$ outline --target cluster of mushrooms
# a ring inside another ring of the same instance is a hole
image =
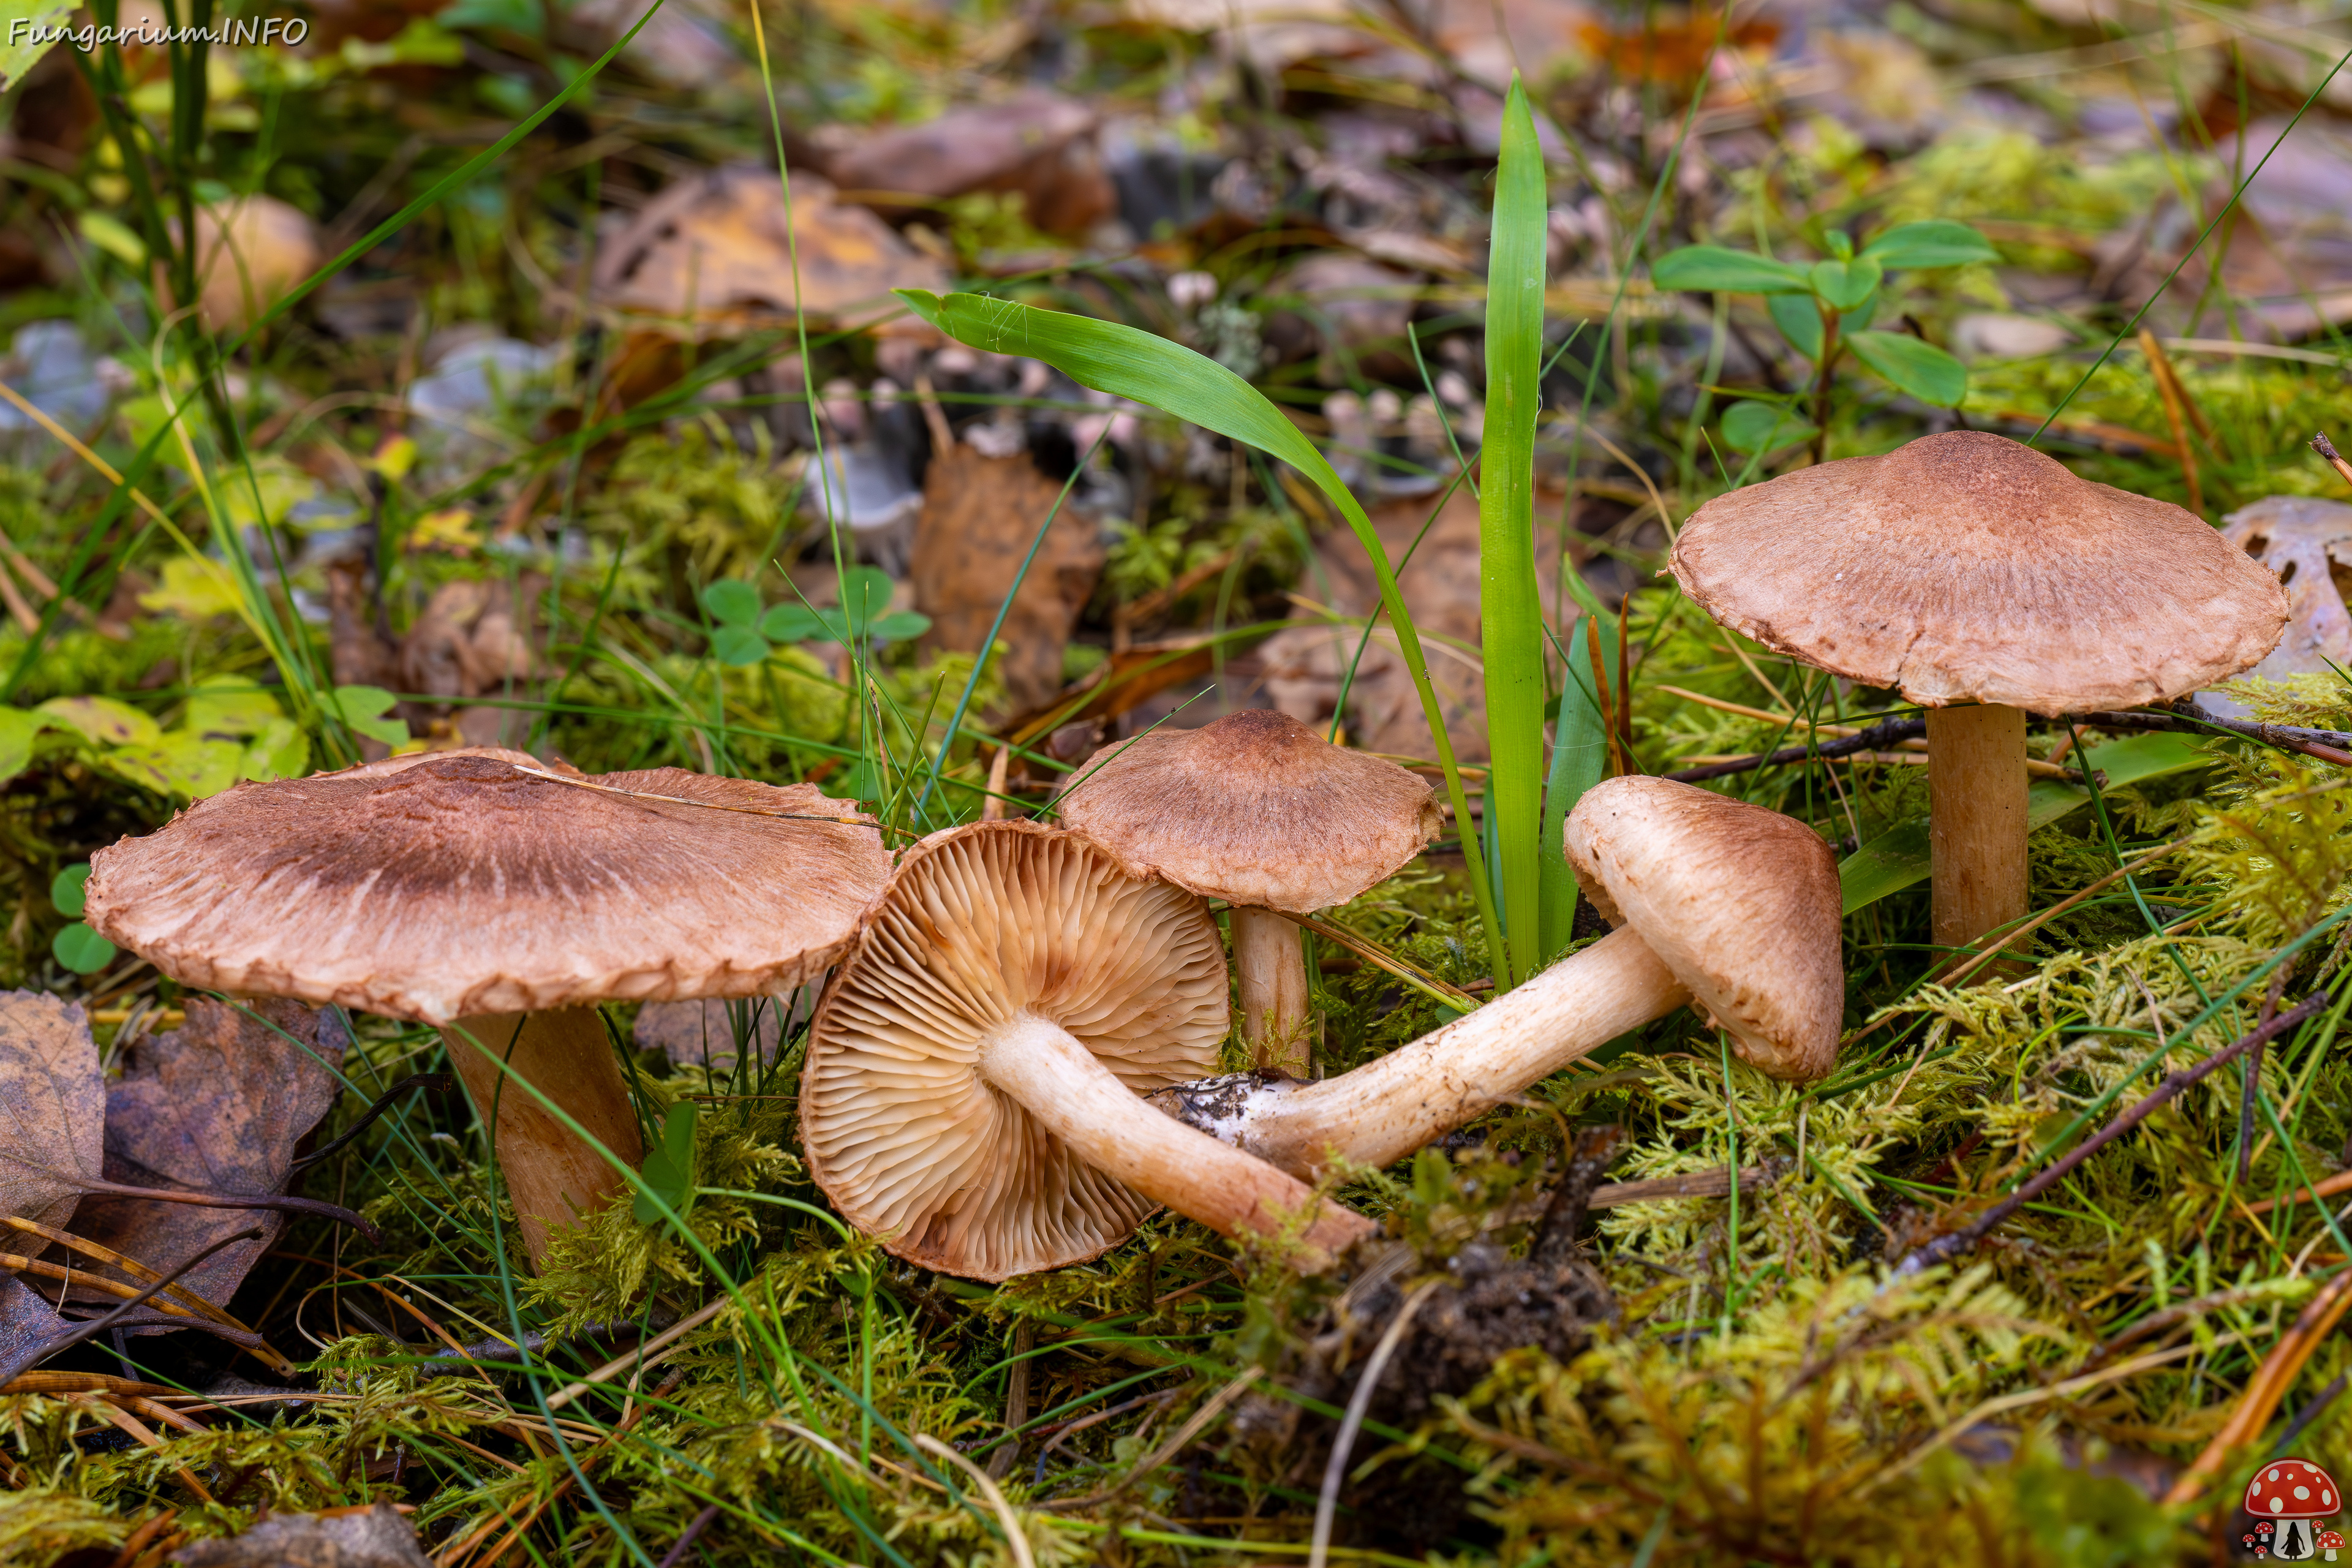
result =
[[[818,792],[664,769],[588,777],[495,749],[413,755],[307,779],[240,784],[94,857],[86,918],[184,985],[341,1006],[436,1025],[492,1142],[533,1263],[558,1228],[621,1191],[642,1153],[637,1118],[599,1003],[773,996],[827,974],[803,1067],[800,1125],[811,1172],[845,1217],[918,1265],[988,1281],[1099,1257],[1161,1204],[1223,1233],[1287,1234],[1310,1268],[1373,1230],[1311,1184],[1334,1164],[1387,1165],[1637,1026],[1694,1005],[1760,1071],[1795,1080],[1825,1075],[1835,1058],[1843,1004],[1837,865],[1820,834],[1790,817],[1660,778],[1615,777],[1589,791],[1568,819],[1567,854],[1612,932],[1457,1020],[1353,1072],[1307,1081],[1307,991],[1297,929],[1286,917],[1347,902],[1414,858],[1443,821],[1427,784],[1394,763],[1331,746],[1291,718],[1256,710],[1106,749],[1076,772],[1056,803],[1062,826],[987,821],[931,834],[893,859],[871,820]],[[1781,653],[1929,706],[1937,940],[1964,946],[2024,914],[2024,714],[2171,698],[2254,663],[2285,626],[2278,583],[2187,511],[2085,482],[2013,441],[1960,432],[1790,475],[1709,503],[1685,528],[1672,563],[1685,589],[1720,620]],[[1226,953],[1207,900],[1227,904],[1245,1035],[1264,1071],[1213,1077],[1231,1020]]]

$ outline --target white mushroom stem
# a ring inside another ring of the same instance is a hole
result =
[[[1336,1159],[1368,1167],[1383,1167],[1470,1121],[1615,1037],[1690,1002],[1690,994],[1630,927],[1618,930],[1474,1012],[1371,1063],[1316,1083],[1242,1081],[1233,1095],[1165,1090],[1152,1099],[1185,1121],[1284,1172],[1312,1181]]]
[[[1232,942],[1244,1023],[1243,1030],[1258,1067],[1276,1068],[1301,1079],[1308,1076],[1309,998],[1301,933],[1291,921],[1269,909],[1235,905],[1230,910]]]
[[[1315,1268],[1375,1231],[1372,1222],[1322,1199],[1299,1180],[1165,1116],[1139,1097],[1065,1028],[1025,1011],[990,1032],[980,1043],[979,1068],[985,1080],[1015,1100],[1087,1163],[1148,1196],[1226,1236],[1248,1231],[1278,1234],[1304,1209],[1318,1207],[1300,1239],[1311,1255],[1303,1261]]]
[[[1927,713],[1930,806],[1933,942],[1942,949],[1971,948],[1989,933],[2020,921],[2029,913],[2027,847],[2030,780],[2026,767],[2026,713],[1998,703],[1932,708]],[[1993,979],[1996,964],[1980,973]]]
[[[551,1233],[604,1203],[627,1184],[621,1173],[509,1075],[534,1085],[590,1134],[634,1169],[641,1163],[643,1151],[637,1117],[600,1015],[593,1006],[467,1017],[441,1029],[450,1058],[482,1123],[491,1131],[500,1174],[512,1200],[529,1258],[535,1270],[544,1257]]]

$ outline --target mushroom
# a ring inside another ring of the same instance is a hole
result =
[[[769,994],[808,981],[847,946],[860,911],[889,871],[877,830],[808,784],[783,788],[666,768],[572,781],[532,773],[492,757],[464,756],[240,785],[196,803],[158,832],[98,851],[87,889],[89,922],[182,984],[241,994],[283,996],[435,1024],[493,1141],[532,1263],[543,1258],[550,1232],[627,1184],[610,1161],[638,1162],[640,1128],[597,1003]],[[509,1075],[534,1087],[585,1131],[575,1133]]]
[[[1895,689],[1927,709],[1934,942],[1963,950],[2028,913],[2026,718],[2166,700],[2254,665],[2281,638],[2288,613],[2277,579],[2185,509],[2078,479],[2056,461],[2001,436],[1958,431],[1920,438],[1885,455],[1831,461],[1719,497],[1699,509],[1681,531],[1669,563],[1681,587],[1719,622],[1779,652],[1865,686]]]
[[[1245,1037],[1259,1066],[1307,1076],[1308,984],[1298,931],[1277,911],[1305,914],[1352,900],[1409,863],[1439,831],[1444,817],[1428,784],[1392,763],[1330,744],[1297,719],[1272,710],[1246,710],[1191,731],[1156,731],[1096,752],[1056,803],[1063,821],[1110,848],[1134,875],[1161,879],[1197,894],[1228,901]]]
[[[1786,816],[1664,779],[1625,775],[1590,788],[1567,819],[1566,844],[1586,894],[1618,929],[1460,1019],[1362,1067],[1309,1085],[1245,1074],[1181,1086],[1153,1098],[1169,1113],[1292,1173],[1312,1180],[1335,1161],[1381,1167],[1474,1119],[1619,1035],[1692,1003],[1730,1034],[1733,1050],[1763,1073],[1790,1080],[1822,1077],[1834,1061],[1843,1003],[1839,886],[1833,856],[1817,833]]]
[[[2316,1554],[2314,1521],[2329,1518],[2343,1509],[2342,1496],[2331,1476],[2320,1467],[2300,1459],[2278,1459],[2265,1466],[2250,1479],[2243,1500],[2244,1511],[2259,1520],[2277,1521],[2278,1531],[2272,1546],[2278,1557],[2287,1560],[2309,1559]]]
[[[864,920],[854,948],[829,984],[812,1026],[799,1105],[810,1172],[841,1213],[895,1254],[930,1269],[987,1280],[1089,1260],[1119,1242],[1160,1202],[1224,1234],[1278,1231],[1297,1215],[1310,1264],[1371,1233],[1368,1220],[1318,1201],[1304,1184],[1155,1112],[1139,1096],[1213,1068],[1227,1020],[1225,965],[1216,930],[1198,899],[1170,884],[1130,877],[1111,853],[1082,834],[1005,820],[943,830],[910,849]]]

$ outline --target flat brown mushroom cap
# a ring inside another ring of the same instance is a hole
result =
[[[1934,707],[1964,700],[2005,704],[2047,715],[2169,700],[2253,666],[2281,639],[2288,605],[2276,579],[2185,509],[2078,479],[2055,460],[1998,435],[1961,431],[1919,438],[1889,454],[1827,462],[1715,499],[1689,520],[1669,562],[1680,585],[1721,624],[1811,665]]]
[[[1158,731],[1099,751],[1081,768],[1057,805],[1064,821],[1109,847],[1136,875],[1160,877],[1203,896],[1301,914],[1347,902],[1410,862],[1440,830],[1444,817],[1428,784],[1395,763],[1330,744],[1301,721],[1276,710],[1248,709],[1192,731]]]
[[[1716,1024],[1730,1032],[1740,1058],[1772,1077],[1800,1080],[1822,1078],[1835,1061],[1845,995],[1841,943],[1842,902],[1834,855],[1816,833],[1789,816],[1665,779],[1629,776],[1605,780],[1586,792],[1568,818],[1564,840],[1585,895],[1614,926],[1630,923]]]
[[[237,994],[284,996],[428,1022],[610,1001],[766,995],[813,978],[849,943],[863,909],[888,874],[888,857],[874,826],[836,822],[854,811],[805,784],[784,788],[667,768],[603,775],[593,783],[709,804],[672,804],[535,777],[491,757],[457,757],[403,767],[240,784],[195,804],[154,835],[121,840],[93,856],[86,919],[181,984]]]
[[[989,1281],[1092,1259],[1126,1237],[1155,1205],[1079,1159],[1015,1101],[985,1083],[976,1063],[982,1037],[1024,1010],[1055,1023],[1076,1037],[1139,1095],[1213,1072],[1228,1021],[1227,975],[1217,929],[1197,899],[1170,885],[1129,877],[1106,849],[1081,835],[1024,822],[993,822],[936,833],[907,854],[825,994],[812,1027],[800,1098],[803,1139],[812,1174],[841,1213],[898,1256],[940,1271]]]

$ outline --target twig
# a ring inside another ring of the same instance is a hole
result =
[[[1421,1306],[1443,1280],[1434,1279],[1421,1285],[1404,1300],[1369,1357],[1352,1394],[1326,1466],[1317,1508],[1307,1568],[1326,1568],[1339,1491],[1350,1456],[1376,1386],[1387,1364]]]
[[[2309,446],[2334,468],[2347,485],[2352,485],[2352,462],[2347,462],[2338,452],[2326,433],[2315,434]]]
[[[2178,1506],[2192,1500],[2225,1464],[2231,1452],[2252,1439],[2268,1422],[2269,1415],[2320,1342],[2332,1331],[2352,1303],[2352,1269],[2332,1278],[2307,1304],[2256,1371],[2235,1411],[2162,1500],[2166,1506]]]
[[[454,1091],[456,1085],[454,1076],[446,1071],[412,1075],[397,1082],[381,1095],[344,1133],[308,1155],[295,1161],[289,1168],[289,1175],[324,1160],[346,1146],[388,1109],[397,1097],[415,1089],[423,1088],[438,1096],[446,1096]]]
[[[1812,759],[1832,759],[1862,752],[1875,751],[1907,739],[1925,736],[1927,727],[1924,718],[1885,720],[1841,738],[1663,774],[1673,782],[1694,783],[1760,768],[1804,762]]]
[[[77,1175],[69,1179],[79,1191],[98,1195],[226,1209],[264,1210],[307,1215],[352,1226],[373,1245],[382,1243],[382,1234],[370,1221],[353,1211],[323,1201],[286,1195],[248,1195],[128,1185]]]
[[[2203,513],[2200,477],[2189,442],[2189,417],[2185,389],[2179,384],[2173,367],[2153,332],[2143,326],[2137,337],[2147,360],[2179,455],[2188,497],[2189,510],[2201,517]]]
[[[105,1331],[206,1258],[238,1241],[261,1238],[266,1233],[257,1226],[220,1238],[110,1312],[80,1323],[62,1334],[54,1335],[29,1347],[0,1364],[0,1386],[5,1386],[44,1360]]]
[[[721,1513],[721,1505],[712,1502],[696,1515],[660,1562],[659,1568],[681,1568],[687,1554],[699,1536]]]
[[[2137,1126],[2158,1109],[2231,1061],[2318,1013],[2332,998],[2322,989],[2285,1012],[2271,1017],[2242,1037],[2195,1066],[2168,1075],[2158,1087],[2100,1130],[1961,1229],[1915,1249],[1897,1265],[1896,1276],[1908,1276],[1964,1255],[2030,1202],[2050,1189],[2095,1153]]]
[[[2352,732],[2270,724],[2229,719],[2199,712],[2127,711],[2093,711],[2067,716],[2070,722],[2087,727],[2191,733],[2219,730],[2339,765],[2352,764]]]

